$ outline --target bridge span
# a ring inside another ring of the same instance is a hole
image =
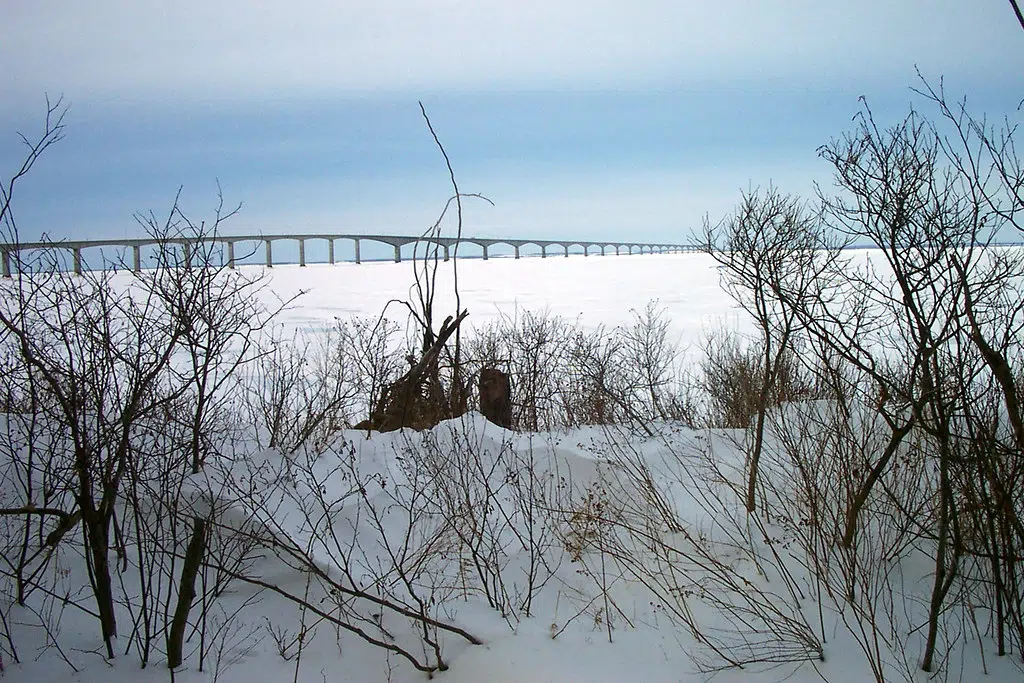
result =
[[[274,267],[273,245],[278,242],[298,242],[298,266],[306,266],[306,243],[310,241],[322,241],[327,243],[328,263],[336,263],[336,241],[351,241],[354,246],[354,263],[361,264],[361,242],[376,242],[392,246],[394,250],[394,262],[402,262],[401,248],[406,245],[420,243],[434,244],[442,250],[445,262],[458,253],[458,247],[467,243],[481,248],[481,259],[489,259],[489,248],[496,245],[512,246],[515,258],[519,259],[521,247],[532,245],[540,249],[541,258],[547,258],[549,249],[560,250],[567,258],[572,247],[582,247],[584,256],[594,253],[607,254],[606,250],[614,249],[615,254],[675,253],[698,251],[697,245],[682,244],[634,242],[463,237],[351,234],[333,234],[301,234],[211,235],[200,238],[178,237],[160,238],[156,237],[90,240],[69,240],[38,242],[0,243],[0,267],[3,277],[12,277],[11,256],[34,250],[63,250],[71,253],[73,271],[80,274],[83,266],[82,250],[107,247],[131,249],[131,265],[135,271],[142,270],[142,247],[175,245],[181,247],[186,257],[197,243],[223,244],[226,250],[226,263],[231,269],[236,265],[236,244],[254,244],[254,252],[261,242],[264,246],[264,265],[269,268]]]

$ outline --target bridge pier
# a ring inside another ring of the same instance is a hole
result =
[[[77,275],[82,275],[81,252],[81,248],[73,248],[73,272]]]
[[[298,239],[299,253],[299,267],[306,267],[305,254],[305,239]]]
[[[134,244],[132,248],[133,256],[133,268],[134,272],[138,273],[141,269],[141,265],[140,246]]]
[[[488,260],[488,249],[487,245],[483,245],[482,247],[483,251],[483,255],[482,256],[483,260]]]
[[[355,238],[354,243],[354,258],[357,265],[361,263],[360,240]]]
[[[265,240],[265,245],[266,267],[269,268],[273,268],[272,251],[272,241],[268,239],[269,240]]]
[[[519,260],[520,256],[520,249],[518,245],[514,245],[514,258]]]
[[[546,258],[546,245],[541,245],[541,254],[542,258]]]
[[[583,245],[584,252],[584,256],[586,257],[589,256],[589,245]]]
[[[401,263],[401,256],[400,245],[394,245],[394,263]]]
[[[235,267],[234,241],[227,241],[227,249],[228,255],[227,264],[228,268],[233,270]]]
[[[334,239],[332,238],[328,240],[328,244],[329,264],[334,265],[335,263],[335,254],[334,247],[335,249]]]
[[[5,248],[0,254],[0,267],[2,267],[2,277],[7,278],[11,278],[10,259],[10,252]]]
[[[450,256],[449,249],[448,245],[444,245],[443,248],[444,254],[443,258],[444,262],[448,262],[450,260]]]
[[[562,245],[564,250],[564,254],[565,258],[569,258],[569,246],[567,245]]]

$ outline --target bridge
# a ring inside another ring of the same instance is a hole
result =
[[[291,240],[298,243],[298,266],[306,266],[306,243],[310,241],[325,241],[328,248],[328,262],[333,265],[336,261],[335,243],[340,240],[354,242],[354,263],[361,263],[361,243],[367,240],[393,246],[395,263],[402,261],[401,248],[409,244],[431,243],[443,250],[444,260],[448,261],[461,243],[480,246],[482,259],[489,259],[489,248],[496,245],[508,245],[514,249],[514,258],[519,259],[521,247],[532,245],[539,248],[542,258],[547,258],[549,249],[560,250],[567,258],[571,247],[582,247],[584,256],[589,256],[591,251],[605,255],[607,250],[614,249],[616,255],[637,253],[642,254],[692,252],[699,250],[696,245],[683,244],[568,240],[547,240],[500,238],[388,235],[364,234],[286,234],[230,235],[216,234],[200,238],[178,237],[163,238],[151,237],[130,239],[70,240],[39,242],[0,243],[0,267],[3,277],[11,277],[11,255],[34,250],[64,250],[71,253],[73,271],[80,275],[82,271],[82,250],[107,247],[132,249],[132,268],[138,272],[142,267],[141,251],[143,247],[175,245],[182,247],[186,260],[197,242],[220,244],[226,247],[228,268],[235,268],[235,246],[240,243],[263,243],[265,254],[264,265],[269,268],[274,267],[273,244]]]

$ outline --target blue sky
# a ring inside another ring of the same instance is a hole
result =
[[[813,181],[829,182],[816,148],[847,129],[863,94],[883,121],[902,116],[910,106],[916,67],[989,115],[1013,114],[1024,91],[1024,35],[1005,0],[737,0],[727,3],[652,0],[567,2],[422,0],[317,2],[103,1],[91,3],[4,0],[0,28],[0,177],[7,178],[21,156],[16,130],[31,136],[39,127],[47,93],[70,102],[65,140],[49,151],[19,190],[16,207],[22,240],[141,236],[134,212],[165,212],[180,185],[185,209],[197,220],[211,215],[218,179],[228,202],[244,204],[226,232],[419,232],[432,223],[450,192],[445,168],[420,117],[417,101],[422,100],[451,158],[463,191],[485,193],[495,204],[472,203],[466,211],[466,233],[483,236],[681,241],[706,215],[718,218],[738,201],[741,189],[773,182],[784,190],[810,194]]]

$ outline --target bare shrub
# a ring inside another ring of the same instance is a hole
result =
[[[355,413],[364,407],[365,396],[380,390],[376,385],[389,375],[390,367],[380,365],[387,357],[380,349],[380,344],[387,344],[393,328],[386,326],[379,328],[379,337],[365,334],[364,322],[357,319],[348,323],[338,322],[325,333],[309,336],[298,333],[291,339],[281,339],[279,333],[264,343],[265,350],[244,374],[245,408],[252,423],[258,426],[257,438],[260,444],[286,453],[294,452],[309,442],[316,448],[327,448],[337,431],[351,426]],[[369,375],[355,374],[364,369],[369,371]],[[356,344],[353,333],[361,335]],[[355,363],[357,355],[363,362]]]
[[[512,427],[524,431],[541,431],[590,424],[632,423],[640,429],[651,420],[678,419],[689,421],[696,419],[695,399],[688,391],[678,343],[671,338],[668,321],[656,302],[650,302],[642,312],[633,311],[633,324],[612,329],[582,329],[565,320],[544,313],[518,312],[515,318],[506,318],[477,330],[467,341],[467,367],[476,372],[485,367],[497,367],[508,374],[512,385]]]
[[[703,424],[715,428],[744,429],[751,428],[762,406],[761,388],[764,383],[762,365],[764,354],[760,343],[745,340],[737,333],[721,327],[708,332],[705,344],[705,354],[700,363],[701,376],[700,385],[704,395]],[[816,379],[797,359],[797,352],[793,346],[775,356],[775,378],[763,402],[765,411],[787,402],[811,399],[821,393]],[[794,338],[790,344],[797,344]]]
[[[43,569],[59,547],[81,552],[95,609],[106,657],[113,657],[119,604],[131,622],[126,651],[136,650],[144,667],[154,652],[166,647],[170,666],[177,666],[206,545],[206,520],[194,514],[179,496],[184,478],[201,470],[207,458],[215,457],[228,435],[224,414],[230,377],[248,359],[255,337],[273,313],[257,303],[261,280],[217,266],[213,239],[222,221],[234,215],[219,202],[211,224],[193,224],[179,209],[177,198],[162,223],[151,214],[137,219],[158,244],[152,269],[116,276],[117,264],[105,261],[73,274],[60,250],[39,250],[27,256],[16,251],[18,278],[5,285],[0,302],[0,325],[11,372],[5,375],[7,403],[31,410],[31,419],[5,420],[11,431],[9,477],[19,483],[20,510],[41,510],[25,516],[20,548],[5,547],[5,559],[18,599],[27,602],[32,593],[53,595],[53,581]],[[48,117],[46,134],[15,179],[23,175],[47,145],[58,138],[62,120]],[[10,210],[13,183],[4,192],[3,221],[16,245],[17,228]],[[57,521],[30,528],[30,517]],[[77,594],[64,603],[86,609]]]
[[[997,236],[1019,227],[1021,168],[1015,154],[1013,124],[994,127],[967,114],[966,104],[949,105],[942,90],[924,83],[918,94],[940,114],[936,122],[915,111],[893,126],[881,127],[865,105],[852,131],[822,147],[819,153],[835,170],[836,195],[820,195],[822,208],[793,247],[772,241],[800,221],[772,222],[790,211],[772,194],[746,196],[733,218],[706,232],[709,253],[724,245],[717,256],[760,327],[762,373],[739,345],[725,345],[712,369],[736,365],[741,406],[757,406],[752,450],[748,454],[747,510],[756,493],[798,506],[774,514],[807,549],[808,567],[860,643],[879,681],[891,676],[892,664],[931,671],[942,669],[978,609],[962,601],[986,596],[1000,653],[1016,630],[1012,618],[1021,528],[1017,459],[1024,445],[1018,382],[1024,263],[1020,250],[994,247]],[[815,420],[785,420],[786,408],[766,413],[776,358],[791,346],[831,403]],[[783,426],[774,438],[783,445],[800,491],[774,491],[781,481],[757,483],[760,456],[770,456],[763,435],[769,417]],[[911,608],[900,573],[909,556],[927,557],[931,565],[923,614]],[[824,226],[844,242],[875,247],[870,263],[832,248],[819,230]],[[904,656],[909,643],[898,633],[913,628],[923,632],[920,660]],[[787,337],[813,352],[813,362],[806,362]],[[740,413],[727,400],[717,399],[720,414]],[[801,440],[826,454],[827,463],[813,457]],[[742,229],[762,225],[766,214],[772,231]]]
[[[749,427],[758,410],[757,389],[760,383],[759,359],[761,355],[756,349],[743,346],[738,335],[720,328],[708,334],[705,345],[705,355],[701,362],[701,386],[706,397],[705,420],[708,426],[732,429],[744,429]]]
[[[745,194],[735,212],[714,226],[705,221],[702,247],[722,268],[724,290],[751,316],[757,331],[758,368],[756,390],[750,393],[755,399],[754,421],[748,456],[747,511],[752,512],[755,507],[759,462],[762,455],[766,413],[779,391],[777,385],[792,368],[792,357],[796,338],[800,332],[799,307],[816,293],[819,277],[832,268],[840,245],[799,199],[781,194],[772,186],[763,192],[756,190]]]
[[[604,552],[619,572],[650,591],[659,614],[690,634],[700,646],[693,656],[701,668],[710,671],[729,666],[817,661],[824,657],[823,642],[807,620],[803,610],[803,594],[792,570],[793,560],[784,553],[771,551],[772,541],[757,524],[741,513],[744,487],[733,484],[740,469],[724,471],[707,436],[684,447],[660,438],[641,447],[625,438],[609,439],[607,480],[608,512],[600,521],[608,527],[599,536]],[[697,521],[681,520],[677,511],[694,505],[704,513]],[[729,627],[716,626],[722,619]]]
[[[220,469],[206,480],[209,490],[227,498],[232,508],[251,520],[247,526],[224,529],[226,533],[245,534],[279,564],[307,578],[306,589],[300,593],[266,581],[257,567],[217,567],[232,578],[275,593],[319,620],[397,654],[421,671],[429,672],[446,668],[441,637],[449,633],[473,643],[480,642],[467,632],[438,618],[438,609],[456,585],[450,564],[443,559],[454,546],[445,522],[431,514],[430,477],[415,457],[401,458],[405,471],[380,471],[372,458],[362,459],[352,442],[337,441],[334,448],[320,453],[304,446],[287,459],[272,451]],[[394,620],[413,625],[412,638],[396,639]]]
[[[834,400],[795,404],[774,414],[770,427],[773,445],[767,454],[764,501],[768,516],[780,531],[782,546],[806,571],[808,589],[815,598],[820,636],[824,641],[830,622],[836,614],[856,639],[877,681],[890,680],[892,675],[912,678],[901,655],[908,647],[908,636],[918,616],[912,616],[914,582],[905,575],[924,554],[918,542],[920,525],[932,514],[930,503],[934,482],[921,456],[908,444],[899,445],[899,467],[893,470],[879,493],[860,503],[859,494],[870,474],[872,455],[890,446],[884,422],[871,405],[849,400],[849,394]],[[860,506],[856,543],[846,544],[843,540],[853,507]]]
[[[512,388],[512,424],[515,429],[526,431],[545,431],[564,425],[560,398],[566,387],[560,372],[565,366],[566,348],[572,327],[566,321],[546,313],[519,312],[512,318],[505,318],[477,329],[467,341],[467,366],[477,372],[483,367],[495,367],[501,369],[509,376]]]

